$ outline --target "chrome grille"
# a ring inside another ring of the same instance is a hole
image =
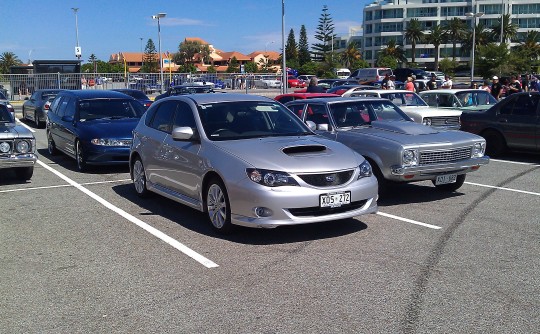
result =
[[[328,187],[341,185],[346,183],[350,180],[354,173],[354,170],[348,170],[346,171],[336,172],[332,173],[316,174],[302,174],[298,175],[303,181],[313,186],[320,187]]]
[[[431,126],[440,127],[454,126],[458,126],[460,125],[460,121],[459,116],[448,116],[444,117],[435,117],[431,118]]]
[[[472,147],[465,147],[461,148],[446,150],[430,151],[420,152],[420,165],[425,165],[441,163],[453,162],[467,159],[471,158],[472,151]]]

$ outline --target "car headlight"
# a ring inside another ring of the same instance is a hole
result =
[[[31,147],[30,143],[24,140],[23,140],[16,142],[16,150],[21,153],[28,153]]]
[[[115,139],[98,138],[96,139],[92,139],[91,142],[92,144],[102,146],[131,146],[132,141],[131,139],[127,140]]]
[[[485,146],[486,148],[485,142],[478,142],[474,144],[472,148],[472,157],[480,157],[484,156],[485,152]]]
[[[0,145],[0,152],[3,153],[7,153],[9,152],[11,147],[9,143],[7,142],[1,142]]]
[[[423,125],[430,126],[432,125],[432,121],[431,118],[427,117],[425,119],[424,117],[422,121]]]
[[[372,176],[372,168],[370,164],[366,159],[362,164],[359,165],[359,169],[360,173],[359,174],[358,179]]]
[[[402,161],[404,166],[414,166],[418,164],[418,151],[415,149],[405,149],[403,152],[402,157]]]
[[[278,171],[259,169],[251,168],[247,168],[246,171],[248,176],[252,181],[262,185],[270,187],[285,186],[297,186],[299,185],[294,178],[287,173]]]
[[[10,104],[6,104],[7,109],[12,112],[14,111],[14,109],[12,105]]]

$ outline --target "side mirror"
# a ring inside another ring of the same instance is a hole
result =
[[[325,131],[329,131],[329,125],[327,124],[319,124],[315,127],[317,127],[317,130]]]
[[[173,140],[182,141],[198,141],[199,139],[197,135],[196,135],[191,127],[175,127],[172,132],[172,136]]]
[[[313,121],[309,121],[309,120],[305,122],[307,126],[308,126],[310,130],[315,131],[317,127],[317,126]]]

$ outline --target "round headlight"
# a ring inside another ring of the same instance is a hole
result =
[[[24,141],[19,141],[16,146],[17,151],[21,153],[27,153],[29,150],[30,146],[28,142],[23,140]]]
[[[415,150],[405,150],[403,153],[403,163],[407,165],[412,165],[416,164],[417,160],[417,154]]]
[[[6,142],[2,142],[1,144],[0,142],[0,152],[4,153],[8,153],[10,150],[10,144]]]
[[[427,126],[431,126],[432,125],[432,121],[431,118],[424,118],[423,120],[423,124]]]

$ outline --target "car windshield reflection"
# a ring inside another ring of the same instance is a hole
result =
[[[145,110],[139,102],[128,100],[100,99],[94,100],[84,100],[79,103],[79,121],[87,121],[99,119],[109,119],[132,118],[140,118]]]
[[[497,103],[497,101],[491,94],[486,91],[480,90],[476,91],[468,91],[455,93],[457,98],[462,107],[474,106],[485,105],[493,105]]]
[[[330,106],[330,112],[338,128],[343,128],[358,127],[371,124],[372,121],[409,121],[409,118],[395,105],[388,101],[382,100],[372,101],[362,101],[332,104]]]
[[[285,136],[295,136],[311,134],[313,133],[291,112],[277,103],[243,101],[241,102],[225,102],[199,105],[198,110],[204,131],[208,139],[214,141],[233,140],[255,138]]]

